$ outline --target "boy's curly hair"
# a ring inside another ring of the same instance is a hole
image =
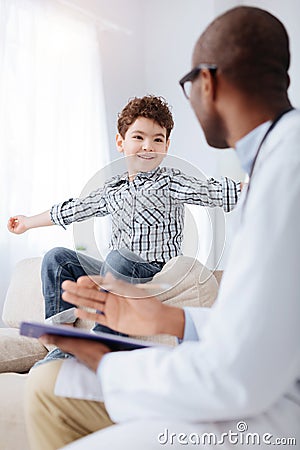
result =
[[[117,126],[119,134],[124,138],[129,127],[140,117],[148,118],[154,121],[162,127],[166,129],[166,138],[168,139],[173,128],[174,123],[171,111],[169,106],[164,98],[151,95],[140,98],[136,97],[131,99],[118,116]]]

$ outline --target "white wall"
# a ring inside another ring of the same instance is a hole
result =
[[[290,73],[291,77],[290,97],[295,106],[300,106],[300,90],[297,85],[297,81],[300,77],[300,62],[296,57],[300,52],[300,4],[299,0],[249,0],[243,1],[229,0],[161,0],[105,0],[65,0],[70,4],[75,4],[95,18],[99,17],[99,30],[107,113],[107,118],[112,160],[117,156],[114,142],[117,114],[130,97],[151,93],[164,96],[172,106],[175,119],[175,128],[172,134],[171,153],[180,157],[188,158],[190,162],[202,167],[204,172],[213,176],[219,176],[223,173],[238,179],[242,175],[233,151],[219,151],[208,148],[195,117],[177,82],[191,67],[192,50],[197,38],[212,19],[231,7],[243,4],[265,8],[277,16],[285,25],[290,36],[292,57]],[[103,29],[101,18],[114,25],[114,29]]]

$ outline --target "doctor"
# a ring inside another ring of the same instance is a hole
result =
[[[50,337],[43,338],[76,355],[81,364],[74,359],[64,362],[54,361],[32,370],[28,381],[26,403],[28,433],[33,450],[51,450],[63,447],[69,449],[121,449],[146,450],[219,445],[223,448],[268,448],[272,445],[283,445],[287,448],[300,449],[300,287],[299,266],[300,244],[299,230],[300,216],[300,112],[292,109],[287,93],[289,82],[288,71],[290,58],[288,36],[282,24],[268,12],[253,7],[237,7],[224,14],[211,23],[196,43],[193,54],[192,69],[180,82],[203,129],[208,143],[217,148],[233,147],[250,177],[249,189],[243,192],[239,207],[239,222],[217,301],[210,310],[193,308],[183,310],[163,305],[154,298],[135,300],[136,288],[118,282],[117,287],[127,298],[98,291],[90,280],[82,279],[76,284],[66,281],[64,299],[78,305],[93,306],[105,313],[96,317],[99,322],[126,333],[138,334],[169,333],[183,339],[183,343],[174,349],[159,348],[110,353],[108,348],[97,343]],[[79,310],[77,315],[94,319],[95,315]],[[103,285],[109,290],[111,279],[107,279]],[[64,382],[71,369],[72,376]]]

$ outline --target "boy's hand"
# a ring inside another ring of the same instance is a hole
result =
[[[10,218],[8,222],[7,227],[9,231],[15,234],[21,234],[25,232],[29,229],[27,222],[27,217],[23,215],[18,215]]]
[[[162,304],[156,297],[150,296],[142,289],[137,286],[117,280],[109,273],[104,279],[98,278],[99,283],[94,282],[90,277],[80,277],[77,283],[70,281],[66,281],[61,285],[65,291],[62,296],[64,300],[80,307],[87,307],[97,310],[97,312],[92,312],[80,309],[75,310],[78,318],[91,320],[121,332],[133,335],[142,335],[146,336],[158,334],[168,334],[182,338],[184,330],[184,313],[182,309]],[[98,287],[101,282],[101,287],[111,292],[104,292]]]

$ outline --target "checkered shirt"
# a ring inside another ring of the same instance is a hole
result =
[[[127,173],[110,178],[104,185],[83,198],[72,199],[53,206],[50,211],[51,219],[54,223],[63,227],[74,222],[83,221],[92,217],[100,217],[110,214],[112,219],[112,233],[110,245],[110,249],[128,248],[149,262],[165,263],[172,258],[181,254],[181,247],[183,238],[184,218],[184,204],[195,204],[206,207],[222,207],[226,213],[233,209],[239,197],[241,189],[240,183],[224,177],[220,182],[214,179],[201,180],[183,173],[178,169],[163,167],[159,167],[151,171],[137,174],[133,181],[129,181]]]

